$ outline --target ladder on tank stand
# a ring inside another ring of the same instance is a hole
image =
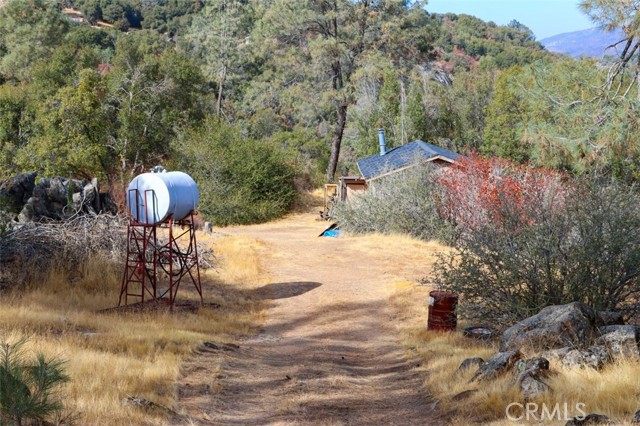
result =
[[[118,306],[129,304],[130,297],[143,304],[147,300],[166,300],[171,307],[174,303],[181,283],[190,279],[199,296],[201,305],[203,303],[196,235],[192,211],[187,218],[175,222],[171,216],[161,223],[149,223],[149,216],[155,219],[155,200],[150,209],[141,204],[138,189],[131,189],[129,195],[134,191],[136,203],[135,208],[135,217],[131,214],[127,234],[127,254]],[[144,199],[156,200],[154,190],[146,190]],[[160,234],[169,234],[166,243],[158,237],[160,228]],[[143,210],[145,221],[136,220]],[[165,273],[159,273],[158,267]],[[160,277],[167,278],[162,281]]]

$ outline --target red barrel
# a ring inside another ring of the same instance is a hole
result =
[[[450,292],[442,291],[430,291],[429,296],[428,323],[428,330],[450,331],[455,330],[457,323],[456,309],[458,301],[458,296]]]

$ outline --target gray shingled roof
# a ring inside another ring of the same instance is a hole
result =
[[[374,155],[361,159],[357,161],[358,166],[364,178],[368,180],[383,174],[412,165],[418,160],[428,161],[439,156],[454,162],[460,155],[438,146],[418,140],[392,149],[382,156],[378,153]]]

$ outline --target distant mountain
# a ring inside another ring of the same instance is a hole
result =
[[[623,33],[619,29],[612,32],[606,32],[597,27],[591,29],[559,34],[539,41],[548,51],[558,53],[569,55],[573,57],[585,56],[589,57],[600,58],[606,55],[616,55],[624,46],[619,44],[617,52],[615,48],[606,48],[623,39]]]

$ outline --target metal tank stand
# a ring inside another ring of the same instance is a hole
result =
[[[202,304],[203,300],[199,267],[199,260],[198,256],[196,235],[193,217],[193,213],[191,213],[188,220],[174,221],[171,218],[166,222],[159,226],[168,227],[169,238],[166,244],[158,248],[158,262],[161,267],[168,276],[169,285],[167,291],[160,296],[161,298],[168,292],[168,300],[170,305],[173,305],[181,283],[190,279],[198,294]]]
[[[176,222],[171,218],[161,223],[151,224],[138,221],[131,215],[128,227],[127,254],[118,306],[129,304],[130,298],[142,303],[146,300],[165,299],[171,307],[174,304],[180,285],[190,279],[203,303],[196,235],[194,224],[193,211],[188,218]],[[140,212],[144,212],[148,222],[149,216],[155,219],[155,201],[149,210],[143,205],[136,205],[136,218],[140,218]],[[155,200],[155,194],[146,194],[144,200]],[[135,200],[141,200],[137,189],[134,189]],[[168,234],[168,239],[163,237]]]

